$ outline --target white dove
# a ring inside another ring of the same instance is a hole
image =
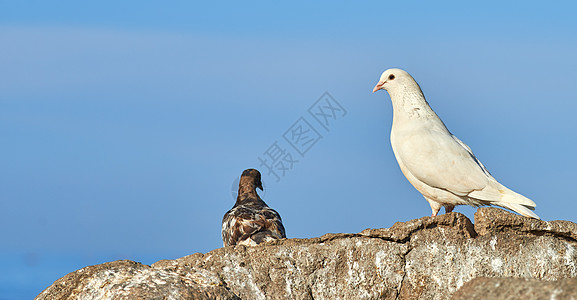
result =
[[[433,216],[437,215],[441,207],[445,207],[445,212],[451,212],[456,205],[470,205],[474,206],[495,205],[512,210],[524,216],[540,219],[533,211],[536,205],[533,201],[507,188],[498,182],[475,156],[470,148],[450,132],[442,121],[428,104],[419,86],[412,76],[402,69],[389,69],[382,74],[373,92],[383,89],[389,93],[393,107],[393,122],[390,138],[393,151],[401,170],[410,183],[421,193],[430,204]]]

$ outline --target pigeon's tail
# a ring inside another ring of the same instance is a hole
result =
[[[488,189],[480,191],[481,193],[485,192],[488,193],[484,196],[490,195],[490,193],[494,193],[494,199],[499,199],[496,201],[490,201],[490,204],[506,208],[516,212],[524,216],[533,218],[540,219],[532,210],[534,210],[536,205],[534,201],[503,186],[495,181],[496,184],[495,189]]]
[[[513,191],[512,191],[505,188],[501,190],[502,196],[499,201],[492,202],[491,204],[509,209],[518,213],[524,216],[533,218],[540,219],[532,210],[534,210],[536,205],[533,201]]]
[[[540,219],[538,215],[537,215],[531,210],[535,208],[534,207],[530,207],[519,204],[511,203],[497,202],[495,202],[491,204],[498,206],[506,208],[516,212],[524,216],[533,218],[538,219]]]

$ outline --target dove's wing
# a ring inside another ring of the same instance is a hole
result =
[[[463,142],[455,136],[451,134],[452,138],[456,141],[464,148],[465,148],[472,158],[481,168],[485,174],[491,177],[492,177],[490,173],[482,163],[476,157],[473,153],[470,147]]]
[[[443,189],[460,196],[465,196],[474,191],[482,190],[489,184],[490,176],[484,167],[475,157],[468,146],[446,131],[422,129],[404,133],[397,146],[398,155],[405,167],[415,178],[432,187]]]

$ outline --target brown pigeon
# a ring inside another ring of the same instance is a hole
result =
[[[280,215],[263,201],[256,192],[256,188],[263,190],[260,171],[253,169],[248,169],[242,172],[239,184],[238,196],[235,204],[232,209],[225,214],[222,221],[222,236],[224,246],[241,245],[253,246],[271,240],[286,238],[285,231]]]

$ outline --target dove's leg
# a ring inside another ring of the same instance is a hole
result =
[[[445,208],[445,213],[449,213],[452,212],[455,207],[454,205],[446,205],[444,206]]]
[[[429,203],[432,210],[432,217],[437,216],[437,215],[440,210],[442,206],[441,204],[435,201],[429,199],[425,197],[425,198]]]

